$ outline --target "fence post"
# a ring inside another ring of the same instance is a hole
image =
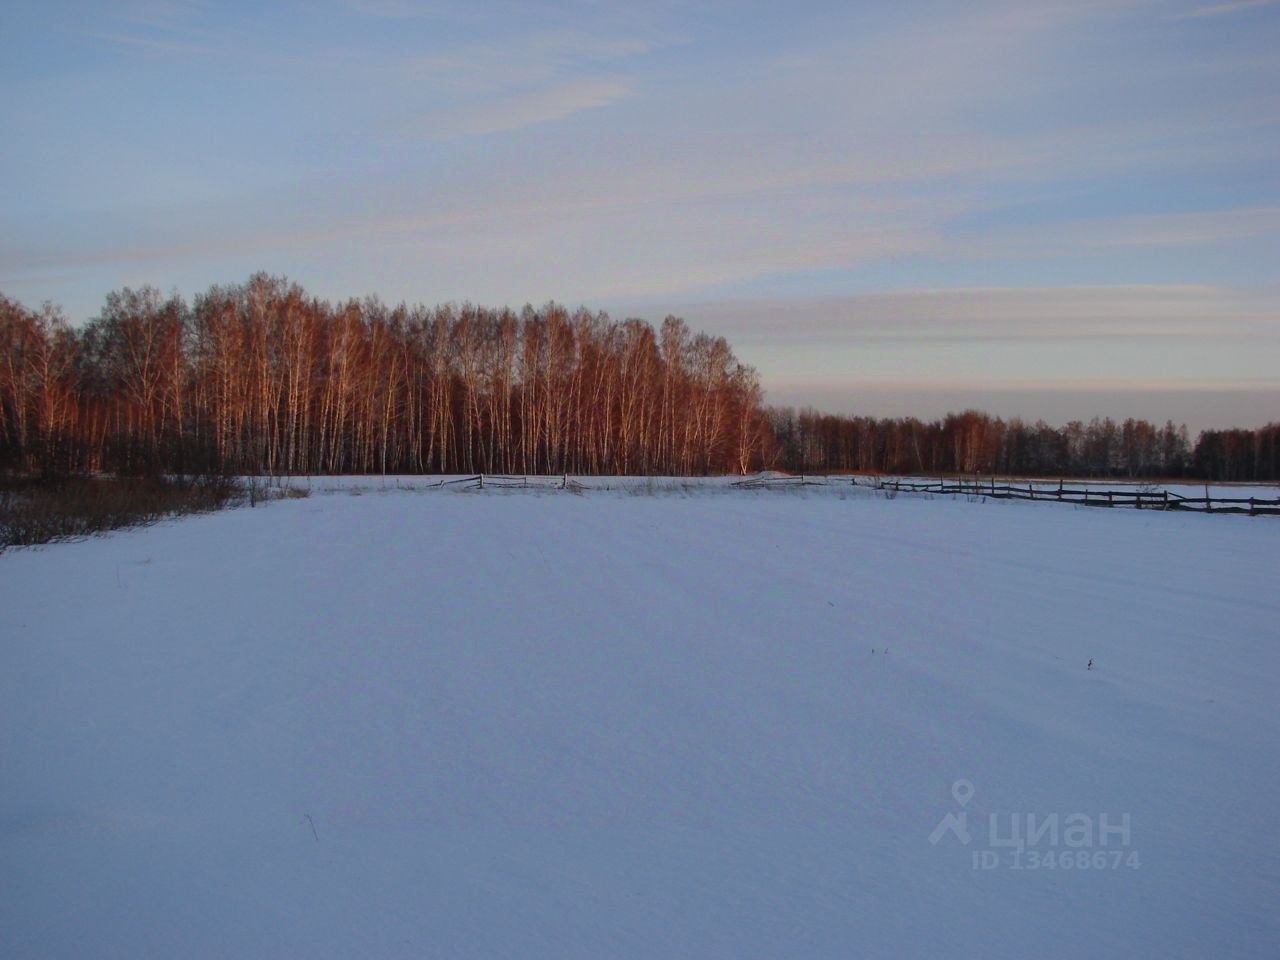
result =
[[[1250,496],[1249,501],[1249,516],[1255,516],[1254,502],[1254,498]]]

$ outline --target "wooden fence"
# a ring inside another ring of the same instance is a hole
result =
[[[883,479],[877,482],[877,488],[885,491],[1062,502],[1094,507],[1122,507],[1145,509],[1280,516],[1280,499],[1240,498],[1207,496],[1189,497],[1164,489],[1091,489],[1087,487],[1067,486],[1064,480],[1055,486],[1037,486],[1033,483],[1017,484],[1007,482],[999,483],[994,478],[988,481],[977,479],[909,480]]]
[[[1165,489],[1145,488],[1094,489],[1062,481],[1052,485],[973,478],[941,479],[937,480],[880,478],[787,475],[748,477],[734,483],[734,487],[742,489],[790,489],[813,486],[869,486],[880,491],[1055,502],[1094,507],[1110,507],[1267,516],[1280,516],[1280,499],[1218,497],[1214,496],[1190,497]]]
[[[733,482],[731,486],[741,489],[769,489],[792,488],[807,486],[846,486],[850,481],[857,486],[857,478],[796,475],[781,475],[777,476],[759,476],[749,477]]]
[[[739,489],[791,489],[805,487],[836,487],[861,486],[891,493],[908,493],[1069,503],[1084,506],[1267,516],[1280,516],[1280,499],[1218,497],[1214,496],[1190,497],[1165,489],[1114,488],[1094,489],[1061,481],[1054,485],[962,478],[932,480],[812,475],[748,476],[730,485]],[[476,489],[549,489],[582,492],[587,488],[569,476],[534,476],[478,474],[441,480],[434,487],[456,487]]]
[[[491,475],[480,474],[441,480],[437,487],[456,486],[464,488],[488,489],[549,489],[579,491],[584,490],[583,485],[566,475],[560,476]]]

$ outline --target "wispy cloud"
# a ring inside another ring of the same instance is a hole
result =
[[[980,377],[960,378],[849,378],[811,379],[799,377],[766,380],[768,402],[784,405],[814,405],[820,409],[874,416],[931,418],[967,408],[978,408],[999,416],[1033,422],[1041,418],[1057,426],[1075,420],[1086,422],[1095,416],[1119,419],[1135,417],[1157,422],[1186,423],[1194,435],[1197,430],[1228,426],[1259,427],[1276,419],[1275,412],[1280,409],[1280,380],[1170,379],[1133,377],[1028,379]]]
[[[159,29],[170,29],[187,23],[192,19],[208,12],[210,4],[207,0],[130,0],[118,6],[118,16],[123,20],[137,26]]]
[[[1086,218],[958,230],[951,236],[951,252],[956,255],[1006,256],[1022,259],[1105,254],[1131,250],[1151,251],[1206,250],[1229,248],[1249,244],[1263,249],[1280,241],[1280,207],[1260,206],[1217,210]]]
[[[1228,0],[1228,2],[1199,6],[1178,15],[1177,19],[1200,19],[1224,16],[1277,5],[1280,0]]]
[[[453,45],[446,51],[428,55],[409,61],[410,65],[443,78],[459,72],[494,70],[510,59],[534,61],[562,68],[581,62],[595,62],[615,60],[644,54],[662,45],[659,41],[641,36],[597,33],[576,29],[538,30],[502,39]]]
[[[563,119],[581,111],[607,106],[632,95],[632,85],[626,79],[609,77],[586,77],[513,95],[465,104],[431,113],[411,125],[406,133],[433,139],[448,139],[462,136],[498,133]]]
[[[178,60],[193,56],[225,55],[244,45],[208,28],[210,5],[206,0],[135,0],[105,13],[100,21],[88,17],[83,27],[87,35],[122,48]]]
[[[1211,378],[1176,379],[1158,378],[1068,377],[1048,379],[1012,378],[985,379],[980,381],[963,378],[932,378],[928,380],[880,377],[861,377],[837,383],[821,380],[807,381],[812,386],[872,389],[890,392],[914,393],[944,390],[979,390],[992,393],[1043,390],[1084,393],[1122,391],[1140,393],[1174,391],[1193,393],[1218,392],[1251,393],[1259,391],[1280,392],[1280,378],[1217,379]]]
[[[1077,225],[1075,231],[1093,239],[1094,243],[1106,247],[1135,246],[1195,246],[1202,247],[1280,234],[1280,207],[1252,207],[1095,220]]]
[[[147,36],[138,34],[116,33],[92,33],[96,38],[124,47],[155,54],[176,57],[220,55],[225,49],[215,44],[188,41],[160,36]]]
[[[449,15],[449,8],[445,5],[417,0],[340,0],[341,6],[353,13],[371,17],[387,19],[406,19],[429,16]]]
[[[498,39],[452,45],[448,48],[407,57],[398,64],[397,71],[404,82],[414,87],[472,95],[518,92],[525,88],[568,79],[601,69],[600,65],[642,56],[670,42],[639,35],[571,29],[537,30]]]
[[[745,342],[764,343],[971,343],[1074,341],[1252,339],[1280,346],[1280,309],[1275,307],[1274,291],[1249,291],[1205,285],[1162,284],[908,290],[818,299],[727,301],[688,305],[683,311],[716,329],[730,329]]]

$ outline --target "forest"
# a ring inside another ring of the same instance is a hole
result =
[[[681,319],[669,316],[659,325],[551,304],[518,312],[471,305],[389,306],[376,298],[329,303],[280,278],[258,273],[242,285],[214,286],[190,303],[148,287],[110,292],[99,314],[77,329],[54,304],[31,309],[0,294],[0,471],[53,478],[107,472],[130,476],[164,473],[315,474],[363,473],[678,474],[746,473],[768,467],[799,472],[1002,473],[1066,476],[1181,477],[1243,481],[1280,479],[1280,423],[1255,430],[1206,430],[1192,444],[1185,427],[1100,419],[1058,427],[966,411],[937,420],[877,419],[765,406],[757,372],[738,361],[726,339],[692,331]]]
[[[668,317],[657,331],[643,320],[613,321],[602,314],[551,305],[518,313],[472,306],[390,307],[375,299],[329,304],[278,278],[258,274],[242,285],[212,288],[189,305],[148,288],[110,293],[100,314],[78,331],[53,306],[34,311],[0,298],[0,463],[13,469],[59,475],[101,470],[132,474],[162,471],[298,474],[465,472],[540,474],[700,474],[749,471],[760,467],[772,452],[757,374],[737,362],[725,339],[692,333],[683,321]]]
[[[798,472],[857,472],[899,474],[963,475],[988,474],[1058,477],[1201,479],[1227,482],[1270,481],[1280,479],[1280,423],[1271,423],[1257,430],[1237,429],[1205,430],[1192,442],[1185,426],[1167,422],[1162,426],[1131,418],[1118,423],[1106,417],[1054,427],[1042,421],[1028,423],[1018,418],[1004,420],[973,409],[925,422],[915,418],[883,419],[830,415],[811,409],[771,408],[768,413],[779,462]]]

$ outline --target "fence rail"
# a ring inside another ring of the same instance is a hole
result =
[[[1097,490],[1086,487],[1067,486],[1063,483],[1048,487],[1029,483],[1024,485],[977,480],[886,480],[877,482],[877,489],[898,492],[990,497],[996,499],[1013,499],[1063,502],[1086,506],[1245,514],[1252,516],[1280,515],[1280,499],[1216,497],[1212,496],[1189,497],[1167,490]]]
[[[749,477],[732,483],[731,486],[741,489],[771,489],[791,487],[845,485],[850,478],[845,477],[837,478],[831,478],[819,476],[791,475],[783,476],[763,476]],[[856,484],[856,479],[852,481]]]
[[[774,475],[745,477],[730,484],[732,488],[750,490],[792,489],[807,487],[861,487],[892,493],[908,493],[1070,503],[1081,506],[1250,515],[1255,516],[1280,516],[1280,498],[1187,496],[1165,489],[1095,489],[1060,481],[1055,485],[1003,482],[993,479],[963,478],[934,480],[815,475]],[[565,490],[581,493],[589,488],[568,475],[546,476],[477,474],[443,479],[429,488],[457,487],[463,489],[528,489]]]
[[[567,475],[557,476],[539,476],[478,474],[439,481],[438,487],[455,486],[463,488],[486,489],[546,489],[580,491],[584,489],[583,485]]]

